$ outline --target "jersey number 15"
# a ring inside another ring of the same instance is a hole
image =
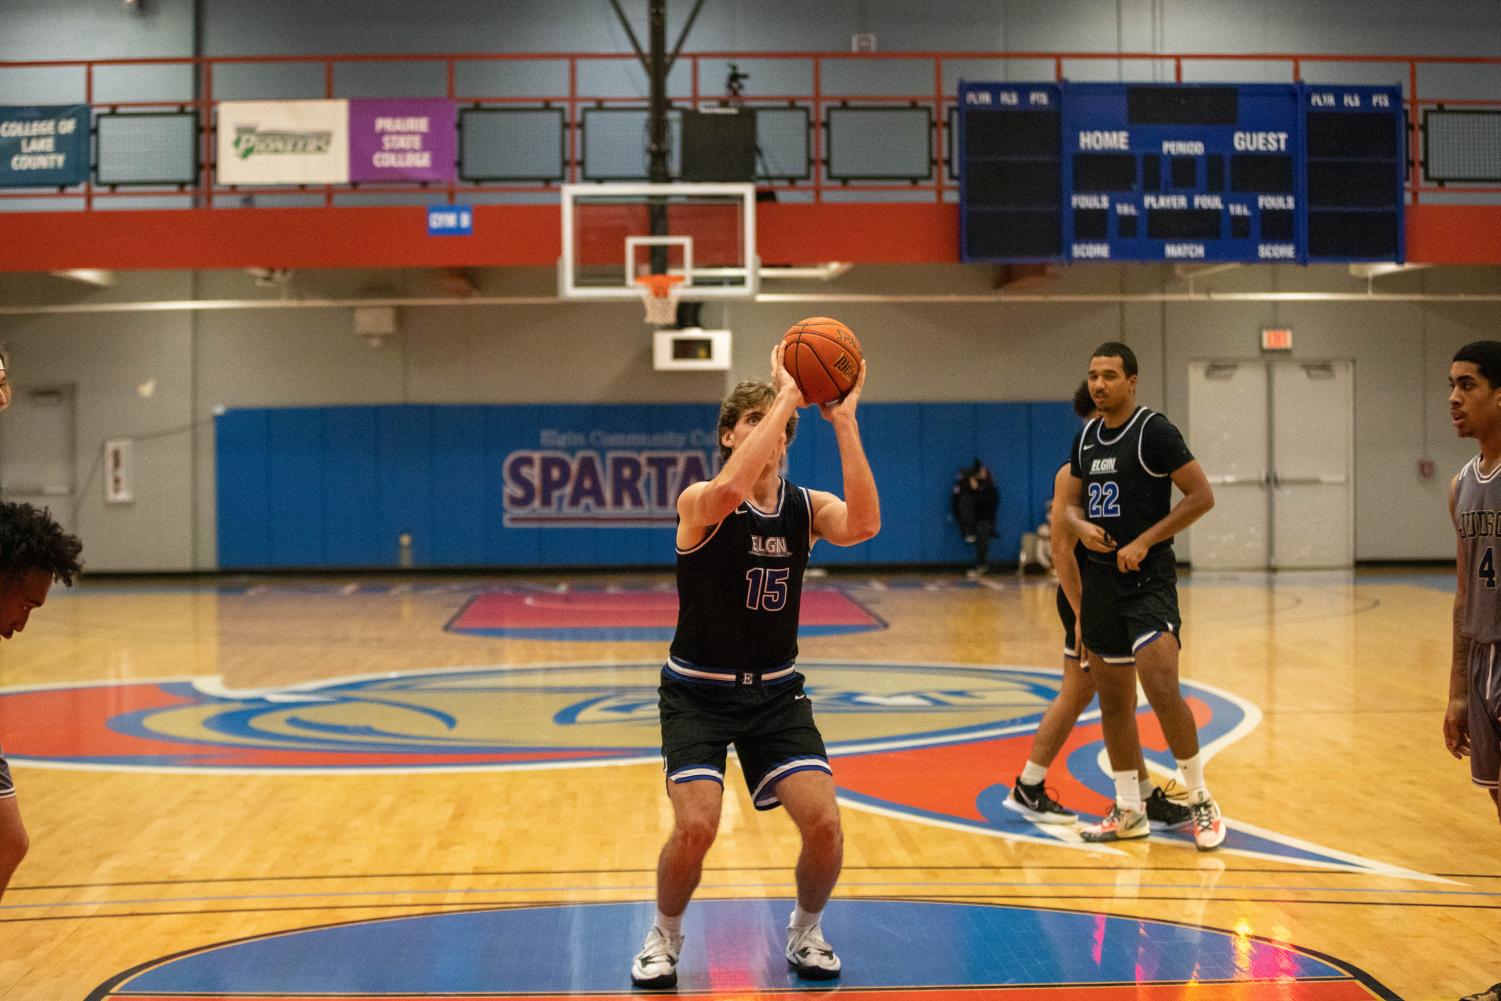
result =
[[[788,582],[790,575],[790,568],[767,568],[755,567],[746,572],[748,584],[746,604],[752,610],[760,609],[770,612],[780,611],[786,604],[788,593]]]

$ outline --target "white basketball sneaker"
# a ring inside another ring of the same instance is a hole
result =
[[[635,956],[631,969],[631,978],[634,986],[646,988],[663,988],[676,986],[677,980],[676,966],[683,941],[683,936],[666,934],[654,924],[647,934],[642,950]]]
[[[820,926],[816,924],[810,927],[801,929],[789,925],[786,960],[801,978],[813,980],[826,980],[838,978],[841,972],[841,962],[830,945],[822,936]]]
[[[1213,850],[1223,843],[1227,834],[1227,827],[1214,800],[1206,796],[1201,802],[1190,802],[1189,808],[1192,818],[1194,835],[1197,848],[1201,851]]]

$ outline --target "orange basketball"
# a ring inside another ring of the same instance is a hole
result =
[[[830,403],[841,399],[852,389],[859,377],[862,354],[859,342],[850,329],[839,321],[826,317],[811,317],[794,324],[784,336],[783,364],[809,403],[815,404]]]

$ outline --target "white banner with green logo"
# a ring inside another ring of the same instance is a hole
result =
[[[305,101],[225,101],[218,104],[217,141],[217,175],[220,185],[296,184],[343,184],[349,181],[349,121],[347,100],[309,100]]]

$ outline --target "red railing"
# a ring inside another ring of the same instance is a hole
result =
[[[988,62],[996,73],[1008,64],[1051,64],[1054,78],[1064,80],[1074,65],[1117,62],[1122,80],[1138,79],[1125,70],[1124,63],[1171,66],[1173,80],[1183,83],[1185,66],[1219,63],[1259,64],[1286,70],[1288,81],[1302,80],[1310,65],[1390,65],[1394,72],[1389,80],[1342,80],[1329,82],[1403,84],[1409,124],[1408,200],[1417,204],[1425,193],[1501,194],[1501,186],[1425,183],[1420,163],[1423,111],[1441,106],[1501,108],[1501,57],[1344,55],[1268,53],[956,52],[833,53],[819,52],[708,52],[682,53],[689,67],[689,92],[668,94],[675,107],[690,108],[719,104],[722,97],[704,95],[701,84],[704,65],[771,61],[808,63],[811,92],[745,95],[745,106],[806,107],[810,114],[810,180],[762,182],[767,187],[807,192],[817,201],[830,192],[924,192],[940,202],[956,188],[946,162],[946,132],[957,79],[948,75],[959,63]],[[455,54],[295,55],[0,62],[0,73],[73,68],[82,73],[85,103],[97,112],[124,109],[197,110],[200,119],[197,187],[153,186],[136,189],[88,182],[74,189],[0,191],[0,208],[6,199],[81,199],[86,210],[103,198],[158,198],[190,194],[195,206],[212,206],[216,195],[321,193],[323,205],[332,205],[336,194],[354,191],[364,194],[442,192],[450,202],[470,194],[533,194],[557,190],[555,184],[381,184],[253,187],[216,185],[213,181],[215,70],[228,65],[322,64],[324,97],[336,97],[336,67],[356,63],[430,63],[443,65],[446,97],[462,105],[560,106],[565,112],[567,180],[579,181],[581,166],[579,139],[584,107],[645,106],[642,95],[580,93],[579,67],[590,63],[638,62],[632,53],[513,54],[508,52]],[[934,152],[931,179],[919,182],[845,183],[828,176],[824,114],[832,106],[890,103],[926,107],[931,114]],[[462,65],[488,62],[567,64],[566,94],[458,94],[458,71]],[[102,67],[193,66],[200,94],[177,100],[96,100],[96,71]],[[933,90],[920,93],[862,90],[857,93],[826,93],[823,89],[828,65],[851,62],[930,62]],[[1445,96],[1449,84],[1429,81],[1420,95],[1423,75],[1454,67],[1488,67],[1496,72],[1495,97]]]

